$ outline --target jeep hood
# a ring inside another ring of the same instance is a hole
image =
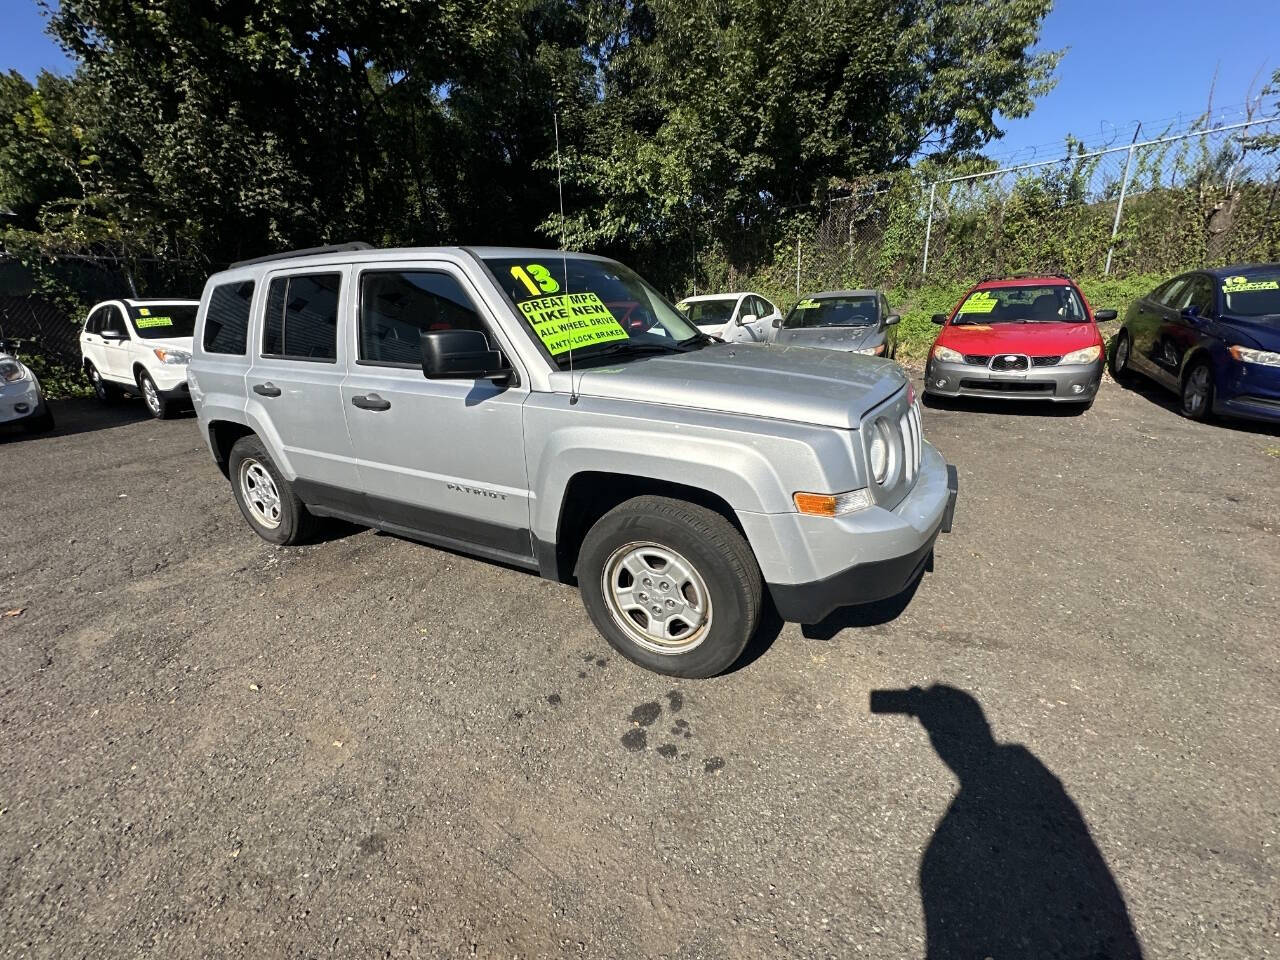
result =
[[[653,355],[581,370],[573,375],[579,395],[651,403],[856,430],[863,415],[905,387],[908,377],[895,363],[877,357],[798,347],[737,343],[712,345],[686,353]],[[569,373],[561,370],[551,377],[554,390],[569,392]]]
[[[873,346],[883,341],[883,334],[878,324],[859,326],[836,326],[788,329],[784,328],[778,330],[776,342],[781,345],[805,346],[848,351]]]

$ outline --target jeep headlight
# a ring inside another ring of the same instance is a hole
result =
[[[1101,353],[1101,347],[1096,345],[1073,351],[1063,356],[1060,362],[1062,364],[1077,364],[1090,363],[1098,359]]]
[[[933,349],[933,357],[939,361],[956,363],[963,362],[963,356],[960,352],[942,345],[936,345]]]
[[[876,420],[871,426],[868,447],[869,464],[872,476],[877,484],[882,484],[885,480],[889,469],[891,440],[887,423],[883,417]]]
[[[26,378],[28,374],[24,365],[13,359],[6,358],[0,361],[0,381],[7,382],[15,382]]]
[[[1229,348],[1230,356],[1239,361],[1266,366],[1280,367],[1280,353],[1249,348],[1238,345],[1234,345]]]
[[[182,365],[189,364],[191,359],[191,353],[185,350],[174,348],[154,348],[153,352],[158,359],[163,363],[173,365]]]

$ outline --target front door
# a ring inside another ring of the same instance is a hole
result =
[[[338,318],[350,268],[345,266],[268,274],[265,295],[259,296],[257,321],[250,330],[252,361],[247,377],[247,412],[265,431],[264,441],[283,462],[286,473],[296,474],[296,490],[305,503],[353,515],[363,515],[365,505],[360,490],[360,480],[343,416],[341,386],[346,374],[345,337],[338,337]]]
[[[426,380],[422,371],[419,333],[432,330],[473,329],[485,332],[493,346],[511,356],[465,274],[450,262],[427,261],[361,269],[354,278],[357,294],[353,354],[342,390],[343,406],[365,491],[378,520],[389,529],[513,562],[528,563],[533,554],[529,530],[529,490],[524,456],[522,410],[528,387],[502,385],[486,380]]]

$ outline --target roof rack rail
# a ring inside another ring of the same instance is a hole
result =
[[[312,255],[360,251],[373,249],[371,244],[361,241],[353,241],[346,243],[322,246],[282,252],[244,260],[230,264],[229,269],[236,269],[245,266]]]
[[[1054,270],[1040,271],[1029,271],[986,275],[978,281],[982,283],[999,280],[1032,278],[1037,277],[1057,277],[1065,279],[1071,279],[1068,273]]]

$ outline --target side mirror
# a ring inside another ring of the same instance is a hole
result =
[[[890,314],[884,318],[884,326],[887,327],[899,324],[901,319],[900,315],[894,314]]]
[[[783,320],[782,315],[776,315],[772,322],[772,328],[780,328],[782,324]]]
[[[931,319],[934,324],[941,325],[945,324],[947,318],[947,314],[936,313],[932,315]]]
[[[744,325],[753,323],[758,319],[756,315],[752,314],[739,315],[737,322],[740,325]]]
[[[444,331],[422,331],[420,337],[423,372],[426,379],[501,379],[510,376],[513,371],[506,363],[501,353],[490,348],[488,339],[483,332],[472,330],[448,330]]]
[[[1192,304],[1182,309],[1179,313],[1183,319],[1193,322],[1197,322],[1202,319],[1199,305]]]
[[[1093,312],[1094,316],[1095,322],[1105,322],[1115,320],[1118,316],[1118,312],[1113,309],[1106,309]]]

